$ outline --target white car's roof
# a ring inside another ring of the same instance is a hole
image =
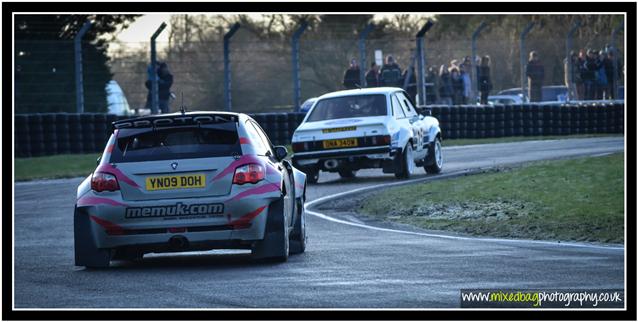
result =
[[[386,95],[398,91],[402,91],[403,89],[396,87],[374,87],[372,88],[355,89],[332,92],[320,96],[318,99],[349,96],[362,95],[382,94]]]

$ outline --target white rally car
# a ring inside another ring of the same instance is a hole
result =
[[[292,158],[294,166],[306,173],[308,182],[312,183],[317,182],[320,170],[339,173],[343,178],[354,177],[357,170],[367,168],[382,168],[384,173],[394,173],[397,178],[409,178],[417,166],[424,166],[426,173],[439,173],[443,165],[441,147],[442,135],[437,118],[419,114],[405,91],[399,88],[389,87],[347,90],[329,93],[319,97],[293,135],[292,146],[294,153]]]

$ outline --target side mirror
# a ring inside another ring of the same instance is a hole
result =
[[[274,148],[275,158],[280,161],[284,159],[288,154],[287,148],[284,146],[275,146]]]
[[[96,163],[96,165],[99,165],[101,161],[101,155],[97,158]]]

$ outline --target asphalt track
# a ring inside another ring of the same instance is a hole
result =
[[[14,239],[14,308],[23,308],[459,308],[459,290],[474,288],[524,289],[624,289],[624,248],[620,245],[603,245],[476,238],[362,221],[346,209],[335,208],[335,197],[348,198],[346,192],[358,189],[376,189],[399,182],[391,175],[383,175],[379,169],[357,172],[357,178],[347,181],[323,172],[318,184],[309,186],[307,191],[309,244],[305,254],[293,256],[284,264],[252,262],[246,252],[215,251],[179,254],[149,254],[141,262],[114,262],[110,269],[92,270],[74,266],[72,214],[76,187],[82,179],[54,180],[15,184]],[[438,176],[426,176],[422,168],[414,177],[416,181],[425,181],[484,168],[541,160],[606,154],[625,150],[623,137],[597,138],[523,142],[444,148],[444,172]]]

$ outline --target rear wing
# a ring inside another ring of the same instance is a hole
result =
[[[191,113],[183,114],[170,114],[128,119],[112,122],[112,130],[128,128],[153,128],[177,126],[197,125],[221,123],[238,122],[238,115],[233,113]]]

